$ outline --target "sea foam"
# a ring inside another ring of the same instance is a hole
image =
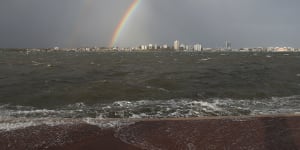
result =
[[[300,110],[300,96],[296,95],[297,96],[283,97],[275,97],[263,99],[249,100],[251,99],[242,99],[238,100],[234,99],[222,99],[218,98],[204,99],[182,99],[160,100],[120,101],[116,101],[112,103],[90,105],[83,103],[76,103],[51,109],[42,109],[25,106],[15,106],[7,104],[0,105],[0,130],[10,130],[32,126],[45,125],[53,125],[79,123],[84,123],[96,125],[102,128],[115,127],[128,124],[128,119],[163,118],[184,118],[210,116],[244,116],[289,114],[299,114]]]

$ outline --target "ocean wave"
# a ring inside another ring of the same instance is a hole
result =
[[[103,128],[108,127],[117,127],[128,123],[127,119],[161,118],[184,118],[210,116],[242,116],[247,115],[251,116],[260,115],[295,114],[299,114],[300,110],[300,96],[296,95],[297,96],[283,97],[275,97],[267,99],[255,99],[257,100],[245,99],[241,100],[213,98],[209,99],[182,99],[160,100],[121,101],[116,101],[112,103],[104,104],[98,104],[90,105],[83,103],[77,103],[59,107],[55,109],[38,109],[33,107],[21,106],[15,106],[7,104],[3,105],[0,105],[0,130],[11,130],[30,126],[43,125],[53,125],[73,123],[86,123],[99,126]]]

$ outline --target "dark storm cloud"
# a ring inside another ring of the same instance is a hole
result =
[[[235,47],[272,46],[289,46],[300,47],[300,43],[298,39],[300,20],[297,19],[300,12],[298,8],[300,1],[296,0],[283,1],[277,0],[166,0],[158,1],[150,0],[142,0],[124,29],[117,43],[122,46],[135,45],[145,43],[170,43],[176,39],[188,43],[200,42],[208,47],[222,47],[225,40],[231,41]],[[108,46],[114,30],[123,14],[133,0],[2,0],[0,7],[0,47],[51,47],[55,46],[66,47],[95,46]]]
[[[298,34],[300,30],[298,28],[300,20],[296,17],[300,12],[297,7],[300,3],[299,1],[288,1],[290,2],[275,0],[209,0],[203,0],[199,1],[187,0],[185,1],[173,0],[172,4],[165,2],[152,2],[152,6],[155,11],[153,12],[156,19],[152,20],[154,28],[148,28],[155,30],[159,29],[156,33],[162,34],[156,38],[163,37],[161,40],[171,36],[185,42],[202,42],[204,45],[214,47],[223,46],[224,40],[231,40],[236,47],[267,46],[277,45],[281,46],[284,45],[299,46]],[[150,31],[150,33],[155,33],[154,31]]]
[[[103,45],[107,44],[111,36],[116,21],[120,20],[120,15],[125,11],[127,6],[130,4],[130,0],[124,0],[121,2],[106,0],[60,0],[6,0],[1,1],[0,10],[0,35],[1,33],[0,42],[0,47],[52,47],[57,45],[62,47],[93,46]]]

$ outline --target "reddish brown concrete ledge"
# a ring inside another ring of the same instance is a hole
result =
[[[271,116],[249,117],[218,117],[182,119],[171,119],[139,120],[134,124],[117,129],[101,129],[95,126],[85,124],[63,125],[51,127],[47,126],[32,127],[6,132],[0,132],[0,149],[15,149],[19,150],[26,149],[49,149],[72,150],[94,150],[92,149],[115,150],[156,149],[177,150],[185,149],[206,150],[242,149],[267,150],[295,150],[300,149],[300,116],[287,116]]]

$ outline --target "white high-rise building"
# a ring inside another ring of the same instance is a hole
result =
[[[194,51],[202,51],[202,45],[200,44],[195,44],[194,47]]]
[[[148,49],[152,50],[153,48],[153,44],[149,44]]]
[[[147,50],[147,46],[145,45],[141,45],[141,50]]]
[[[167,49],[168,47],[167,43],[166,45],[165,43],[162,47],[164,48],[162,49]]]
[[[231,42],[227,41],[226,40],[225,45],[227,50],[230,49],[231,49]]]
[[[154,46],[155,51],[156,50],[158,49],[158,45],[156,43]]]
[[[185,44],[181,43],[183,44],[180,44],[180,50],[185,50]]]
[[[174,48],[175,50],[179,50],[180,48],[180,43],[177,39],[175,42],[174,40]]]

